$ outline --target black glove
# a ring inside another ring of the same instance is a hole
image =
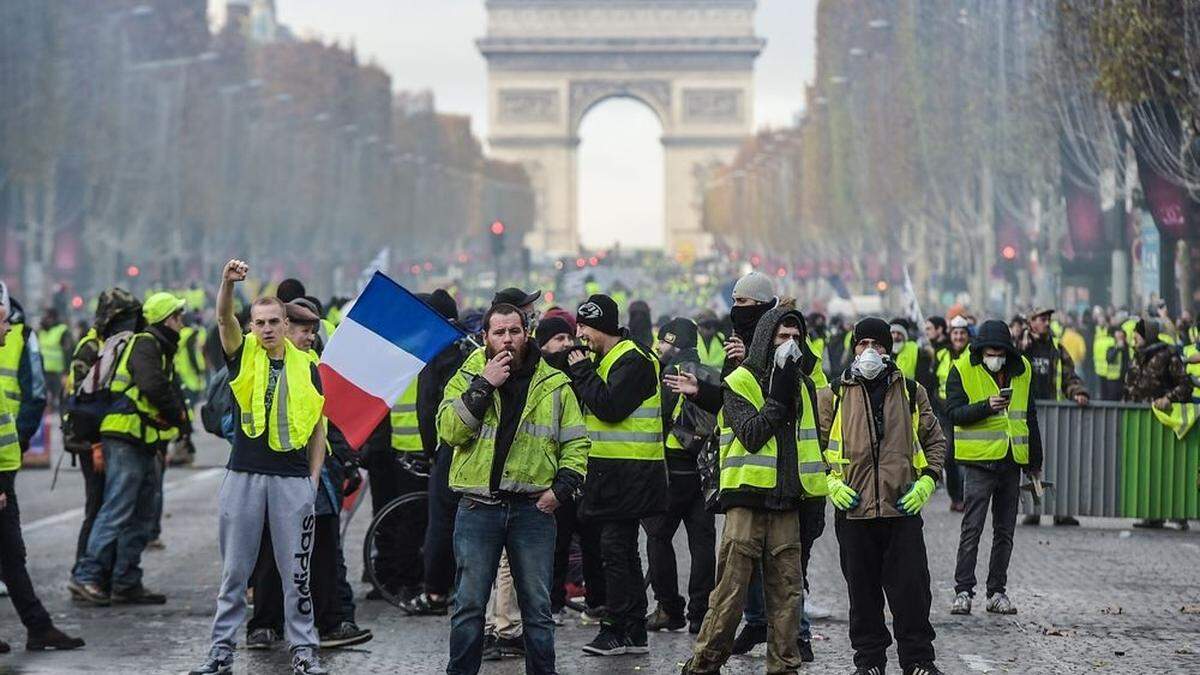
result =
[[[799,362],[789,359],[783,368],[774,365],[767,394],[768,397],[784,405],[790,409],[795,405],[798,393],[798,382]]]

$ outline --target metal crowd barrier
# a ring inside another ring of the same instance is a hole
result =
[[[1035,509],[1031,498],[1023,496],[1023,512],[1053,515],[1133,518],[1200,519],[1200,429],[1194,428],[1180,441],[1168,427],[1156,420],[1148,405],[1096,401],[1083,408],[1072,402],[1036,401],[1044,452],[1044,480],[1054,485],[1044,495],[1040,508]]]

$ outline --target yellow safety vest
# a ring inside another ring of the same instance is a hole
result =
[[[906,378],[915,379],[919,350],[915,342],[907,340],[899,353],[894,358],[897,367]]]
[[[243,433],[250,438],[259,438],[264,431],[268,431],[268,445],[273,451],[286,452],[304,448],[322,415],[324,397],[312,383],[311,368],[312,358],[285,339],[284,367],[278,378],[270,410],[266,408],[265,397],[269,376],[269,355],[252,333],[245,335],[238,376],[228,384],[241,410],[240,422]]]
[[[942,347],[936,350],[935,356],[937,363],[936,375],[938,382],[938,395],[940,399],[944,401],[947,395],[946,389],[946,385],[950,371],[954,361],[954,357],[950,348],[946,347]]]
[[[756,453],[749,452],[726,423],[722,409],[718,414],[720,441],[719,457],[720,475],[719,486],[721,491],[744,488],[773,489],[777,481],[777,442],[773,435]],[[807,384],[800,387],[801,416],[796,426],[797,462],[800,481],[806,496],[823,496],[827,494],[826,467],[822,457],[814,405]],[[724,379],[731,389],[761,411],[765,404],[764,394],[758,381],[748,369],[739,366]]]
[[[83,348],[93,342],[97,343],[97,353],[103,349],[103,341],[98,335],[97,330],[93,327],[88,330],[75,347],[72,358],[76,358]],[[76,384],[74,369],[69,367],[67,374],[67,382],[66,389],[69,394],[74,393]]]
[[[1200,352],[1200,348],[1195,344],[1189,344],[1183,348],[1182,352],[1185,363],[1185,368],[1187,373],[1193,380],[1193,389],[1192,396],[1194,400],[1200,399],[1200,384],[1197,384],[1197,378],[1200,378],[1200,363],[1192,364],[1186,363],[1187,359]]]
[[[1115,340],[1106,327],[1097,326],[1092,345],[1093,368],[1098,378],[1108,380],[1120,379],[1120,368],[1110,368],[1107,358],[1107,352],[1109,348],[1115,345]]]
[[[707,342],[702,336],[698,336],[697,345],[697,350],[701,363],[709,367],[719,370],[723,367],[725,360],[725,353],[723,347],[726,338],[723,334],[719,333],[712,338],[711,342]]]
[[[61,345],[62,339],[69,327],[65,324],[59,323],[48,329],[38,331],[38,340],[43,362],[43,369],[47,374],[61,375],[65,369],[65,355]]]
[[[0,348],[0,471],[17,471],[21,466],[21,453],[16,422],[22,396],[18,376],[18,372],[25,345],[25,334],[22,324],[12,324],[5,345]]]
[[[1011,381],[1012,395],[1009,407],[1005,412],[991,415],[977,423],[964,426],[954,425],[954,451],[956,460],[973,461],[992,461],[1004,459],[1011,445],[1014,462],[1026,466],[1029,462],[1029,430],[1026,417],[1029,404],[1032,370],[1029,361],[1023,357],[1024,372]],[[954,363],[960,375],[964,391],[971,404],[983,402],[992,396],[999,396],[1000,389],[989,371],[982,365],[972,365],[968,351]]]
[[[830,428],[830,435],[825,453],[825,459],[830,468],[830,473],[839,477],[843,477],[842,465],[847,464],[851,461],[845,459],[842,441],[844,437],[842,426],[842,411],[840,403],[841,396],[840,391],[835,394],[835,416]],[[908,402],[911,411],[912,455],[911,462],[917,475],[929,466],[918,436],[920,413],[913,400]],[[903,385],[907,396],[908,381],[904,381]]]
[[[664,461],[663,426],[661,415],[661,399],[659,387],[655,386],[652,393],[625,419],[616,423],[604,422],[585,409],[585,424],[591,443],[590,457],[604,459],[617,459],[651,461]],[[634,341],[626,339],[618,342],[614,348],[600,359],[596,370],[600,378],[607,383],[608,373],[615,362],[630,351],[635,351],[653,365],[655,373],[655,382],[659,380],[659,362],[642,351]]]
[[[100,425],[101,435],[114,435],[149,445],[178,437],[178,428],[162,430],[156,427],[150,420],[162,420],[160,411],[148,401],[134,382],[128,363],[137,340],[155,340],[154,336],[147,333],[136,333],[124,346],[110,387],[114,398]],[[160,364],[165,372],[168,364],[164,353]]]
[[[197,343],[199,342],[199,333],[195,327],[185,325],[180,332],[179,337],[178,348],[173,359],[175,371],[183,388],[191,392],[201,392],[204,387],[200,369],[195,364],[204,362],[199,357],[199,344],[189,344],[193,336],[197,336]]]
[[[392,448],[398,452],[423,452],[423,445],[419,430],[417,411],[416,407],[418,386],[416,377],[414,378],[391,409],[390,420],[392,429],[391,434],[391,440]]]

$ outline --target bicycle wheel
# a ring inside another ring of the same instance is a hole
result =
[[[376,517],[372,519],[365,536],[363,548],[363,564],[369,581],[383,596],[391,604],[398,607],[401,599],[378,577],[374,562],[374,554],[377,549],[376,539],[381,530],[387,531],[390,524],[404,523],[406,524],[419,523],[419,526],[409,528],[409,533],[419,538],[418,556],[423,556],[423,548],[424,536],[428,521],[428,492],[420,491],[400,496],[384,506]]]

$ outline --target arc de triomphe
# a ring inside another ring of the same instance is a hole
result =
[[[703,166],[731,160],[742,141],[753,131],[753,65],[765,43],[754,32],[755,0],[487,0],[487,35],[476,42],[488,65],[490,144],[495,157],[524,164],[530,174],[539,197],[539,221],[526,243],[537,252],[572,253],[580,246],[577,222],[577,154],[579,125],[590,108],[611,97],[632,97],[656,112],[663,128],[666,247],[671,253],[705,253],[711,239],[702,231],[700,203],[704,186]]]

